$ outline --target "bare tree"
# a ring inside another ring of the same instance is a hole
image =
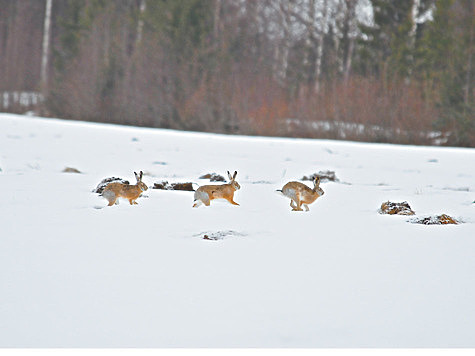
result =
[[[323,57],[324,53],[324,38],[328,28],[329,4],[328,0],[321,0],[317,2],[316,0],[309,0],[300,5],[296,10],[292,12],[292,16],[305,28],[305,52],[302,65],[305,71],[304,76],[308,82],[313,80],[313,90],[315,93],[320,91],[321,78]],[[313,63],[310,62],[309,58],[313,58]]]
[[[214,6],[213,27],[213,38],[215,42],[217,46],[219,41],[220,36],[219,35],[220,27],[221,7],[221,0],[215,0],[214,2]]]
[[[295,4],[293,0],[282,0],[277,4],[276,9],[279,15],[279,26],[282,30],[282,37],[279,45],[275,46],[275,55],[276,59],[275,74],[277,80],[283,85],[286,83],[287,76],[288,62],[289,53],[291,45],[291,15],[294,11],[294,6]]]
[[[316,57],[315,64],[315,72],[314,93],[318,93],[320,89],[320,85],[322,64],[324,45],[324,37],[328,21],[327,17],[328,15],[328,0],[322,0],[322,8],[321,12],[322,16],[320,27],[320,30],[318,34],[318,38],[317,42],[318,44]],[[314,0],[310,1],[313,2]]]
[[[142,38],[143,31],[144,21],[143,17],[146,10],[146,0],[140,0],[139,13],[139,17],[137,25],[136,45],[137,45],[141,42]]]
[[[50,33],[51,29],[51,20],[52,4],[53,0],[46,0],[46,7],[44,21],[44,26],[42,48],[41,66],[40,81],[40,87],[44,95],[47,87],[48,77],[47,68],[48,70],[49,54]]]
[[[344,65],[343,70],[344,81],[347,82],[350,73],[352,61],[355,42],[357,34],[356,7],[356,0],[345,0],[346,8],[344,22],[343,37],[345,40],[345,46],[343,56]]]

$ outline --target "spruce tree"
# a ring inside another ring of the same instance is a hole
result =
[[[474,84],[473,63],[475,22],[474,17],[474,3],[469,0],[437,0],[433,21],[428,25],[419,54],[419,69],[426,84],[426,95],[428,100],[434,102],[438,109],[438,116],[434,121],[434,128],[450,132],[448,144],[454,145],[473,146],[475,142],[475,107],[473,90]]]

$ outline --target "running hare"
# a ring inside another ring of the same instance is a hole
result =
[[[194,202],[193,207],[198,207],[203,203],[207,206],[209,206],[211,200],[220,198],[225,199],[229,202],[234,205],[239,205],[238,203],[234,202],[233,197],[235,191],[240,189],[240,186],[235,180],[238,171],[235,171],[232,177],[229,171],[227,171],[230,182],[226,184],[220,185],[205,185],[200,187],[195,191],[194,196]]]
[[[317,176],[314,181],[314,187],[315,188],[311,189],[306,185],[302,183],[293,181],[285,184],[282,190],[277,190],[285,196],[291,199],[290,206],[292,207],[292,211],[302,211],[301,204],[305,207],[306,211],[309,211],[308,205],[314,202],[318,198],[324,194],[323,189],[319,187],[320,183],[320,178]]]
[[[130,204],[137,204],[136,200],[142,193],[148,189],[147,185],[142,182],[143,171],[140,171],[140,175],[134,172],[137,182],[135,185],[113,182],[107,185],[101,195],[106,198],[109,202],[108,206],[114,205],[119,197],[121,197],[129,200]]]

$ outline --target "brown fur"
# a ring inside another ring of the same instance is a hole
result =
[[[235,180],[237,174],[237,170],[232,177],[228,170],[228,175],[230,182],[226,184],[220,185],[206,185],[199,187],[196,191],[194,196],[195,200],[193,207],[198,207],[202,201],[206,206],[210,206],[210,201],[216,199],[225,199],[229,202],[234,205],[240,205],[233,200],[235,190],[240,190],[240,186]]]
[[[115,182],[113,182],[107,185],[102,194],[109,202],[108,206],[114,205],[119,197],[127,199],[131,205],[138,204],[136,200],[142,193],[142,192],[147,190],[148,188],[142,181],[143,172],[140,170],[140,177],[134,172],[137,182],[135,185],[126,184]]]
[[[316,177],[314,181],[314,188],[312,189],[303,183],[294,181],[286,183],[282,189],[282,194],[287,197],[291,199],[290,206],[292,207],[292,211],[300,211],[304,210],[300,207],[303,205],[307,211],[309,210],[308,205],[314,202],[318,198],[324,194],[323,189],[319,187],[320,183],[320,178]]]

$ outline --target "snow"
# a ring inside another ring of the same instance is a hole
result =
[[[418,147],[336,141],[228,136],[77,122],[0,114],[1,247],[0,252],[0,347],[410,347],[475,347],[475,227],[474,223],[475,149],[460,148]],[[234,197],[239,206],[216,200],[208,207],[192,208],[193,192],[148,189],[133,207],[124,199],[118,205],[106,208],[107,200],[91,192],[103,178],[114,176],[135,182],[133,171],[144,171],[143,181],[150,186],[160,180],[206,183],[199,175],[238,170],[237,180],[241,187]],[[310,206],[310,212],[292,212],[288,200],[275,192],[287,182],[323,170],[333,170],[342,183],[321,182],[325,194]],[[381,203],[387,201],[408,201],[417,216],[447,214],[465,223],[458,225],[431,226],[409,223],[409,217],[378,214]],[[82,174],[61,172],[66,167],[78,168]]]

